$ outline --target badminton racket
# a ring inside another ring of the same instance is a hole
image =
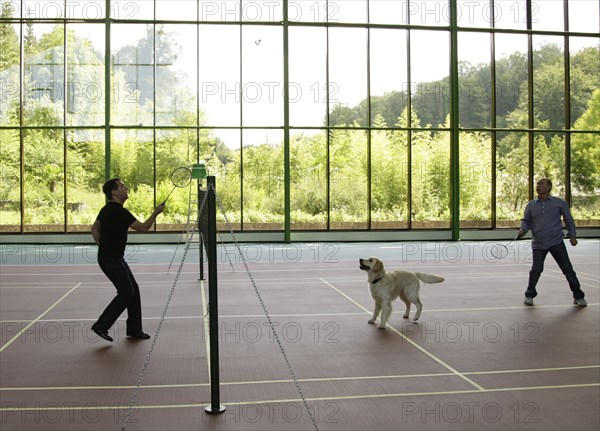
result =
[[[192,177],[192,173],[190,169],[186,167],[178,167],[172,172],[171,176],[171,180],[173,187],[171,191],[167,196],[162,203],[163,206],[176,188],[183,188],[189,185]]]
[[[500,243],[496,243],[491,246],[490,252],[493,257],[497,259],[502,259],[508,256],[509,252],[509,248],[513,242],[518,240],[523,236],[518,234],[512,239],[512,240],[505,245]]]

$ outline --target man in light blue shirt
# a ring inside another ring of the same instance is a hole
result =
[[[564,242],[561,218],[564,219],[571,245],[576,247],[577,243],[575,225],[567,204],[564,200],[549,194],[553,184],[549,179],[543,178],[536,183],[536,191],[538,198],[531,201],[527,204],[518,234],[522,236],[530,230],[532,231],[532,245],[533,263],[529,275],[529,280],[524,301],[524,305],[533,305],[533,300],[537,295],[536,286],[544,267],[544,261],[549,251],[566,277],[573,295],[574,304],[583,307],[587,306],[584,293],[581,289],[580,285],[569,258]]]

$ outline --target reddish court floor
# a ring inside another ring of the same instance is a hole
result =
[[[82,250],[70,247],[4,256],[1,269],[0,302],[1,341],[0,348],[0,430],[406,430],[597,430],[600,426],[600,261],[597,240],[583,240],[578,248],[568,248],[588,302],[588,308],[574,307],[566,281],[549,256],[533,308],[521,303],[530,265],[526,254],[497,261],[443,247],[381,243],[340,245],[334,255],[325,245],[305,245],[292,248],[266,245],[244,246],[249,272],[239,257],[218,255],[220,400],[226,411],[208,416],[204,408],[211,404],[207,312],[209,283],[198,281],[198,265],[192,256],[177,279],[178,262],[167,272],[174,248],[146,245],[127,257],[141,287],[145,329],[154,339],[135,342],[125,336],[125,315],[112,327],[113,344],[98,338],[89,328],[114,294],[114,289],[92,260],[75,258]],[[417,323],[402,318],[404,304],[397,302],[386,331],[366,323],[373,309],[364,273],[358,269],[358,257],[382,256],[388,270],[401,269],[433,273],[447,278],[443,284],[421,286],[423,313]],[[140,390],[131,404],[145,364]],[[270,326],[260,302],[272,318]],[[171,301],[160,324],[168,297]]]

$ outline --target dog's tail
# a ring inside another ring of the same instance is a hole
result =
[[[417,278],[425,283],[431,284],[444,282],[442,281],[446,280],[442,277],[430,274],[429,274],[417,272],[415,274]]]

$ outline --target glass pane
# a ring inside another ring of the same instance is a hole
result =
[[[65,223],[64,216],[65,203],[64,198],[64,149],[63,131],[59,129],[24,130],[24,173],[23,184],[24,198],[23,205],[24,211],[23,232],[63,232]]]
[[[553,185],[551,194],[566,199],[564,179],[565,177],[565,139],[563,134],[543,133],[536,133],[534,136],[534,181],[536,182],[542,178],[548,178],[552,181]]]
[[[197,161],[196,152],[199,132],[195,129],[170,129],[168,130],[156,130],[156,189],[157,203],[163,202],[168,198],[165,210],[157,221],[157,230],[170,231],[182,231],[193,224],[197,213],[193,214],[190,220],[190,205],[194,205],[193,209],[196,209],[196,203],[191,200],[197,200],[197,182],[193,181],[186,187],[175,187],[171,178],[172,173],[179,167],[190,167]],[[202,134],[207,135],[208,131],[204,130]]]
[[[596,1],[584,0],[568,0],[569,12],[569,27],[570,31],[596,33],[600,33],[600,3]]]
[[[64,7],[63,2],[54,0],[23,0],[23,18],[43,20],[44,19],[55,19],[64,18],[67,12]],[[17,1],[13,1],[14,7],[16,8]]]
[[[224,0],[220,1],[204,0],[199,0],[199,17],[200,21],[208,22],[209,21],[240,21],[241,17],[240,0]]]
[[[505,29],[517,29],[522,30],[527,28],[527,15],[526,0],[494,0],[495,26],[496,28]]]
[[[242,125],[247,126],[283,126],[283,62],[282,29],[278,27],[254,26],[245,26],[242,30],[242,85],[241,89],[242,95]]]
[[[447,31],[411,31],[411,74],[413,82],[411,83],[412,101],[414,108],[422,126],[431,125],[435,127],[444,124],[450,111],[449,82],[449,37]],[[428,55],[421,55],[425,52],[436,54]],[[418,122],[414,126],[418,127]]]
[[[598,134],[573,134],[571,137],[571,182],[572,204],[572,212],[578,227],[585,227],[589,226],[600,227],[600,196],[597,192],[600,187],[600,148],[598,145]],[[597,114],[600,104],[600,90],[595,93],[595,111]],[[596,119],[596,127],[599,121]]]
[[[283,159],[283,132],[278,130],[279,137],[274,136],[275,131],[255,129],[243,131],[243,218],[243,230],[282,230],[284,222],[284,192]],[[266,140],[265,136],[271,136],[272,141]]]
[[[407,15],[409,11],[409,2],[405,1],[403,2],[399,1],[381,0],[369,0],[369,19],[370,23],[381,24],[408,24]]]
[[[142,0],[117,0],[115,1],[111,1],[110,17],[115,19],[132,20],[151,20],[155,17],[154,8],[155,6],[154,1]]]
[[[367,135],[365,131],[345,130],[335,130],[331,131],[330,152],[330,171],[329,175],[330,187],[330,229],[368,229],[367,162]]]
[[[492,147],[491,138],[488,133],[460,133],[460,146],[459,150],[460,164],[460,228],[491,228],[491,213],[492,205],[491,201],[492,169],[491,165],[492,155]]]
[[[66,17],[68,18],[94,20],[95,19],[103,19],[106,15],[106,1],[100,0],[86,0],[82,1],[66,1]],[[119,3],[125,3],[123,2],[117,2],[111,1],[111,8],[116,8]]]
[[[327,0],[312,0],[310,1],[290,1],[288,4],[288,20],[292,22],[298,22],[321,23],[327,22],[329,16],[330,21],[337,19],[335,14],[332,11],[328,14]]]
[[[152,26],[148,25],[126,24],[112,24],[111,42],[113,70],[111,85],[113,90],[111,122],[116,125],[126,125],[131,126],[136,125],[149,126],[153,125],[154,93],[154,62],[153,58],[154,44],[154,31]]]
[[[371,103],[371,125],[378,127],[392,127],[397,125],[399,117],[407,104],[407,98],[406,94],[408,78],[406,30],[377,30],[373,29],[370,35],[370,81]]]
[[[290,170],[291,226],[292,230],[318,230],[327,228],[327,135],[324,130],[316,133],[312,130],[297,130],[290,138]]]
[[[129,129],[127,130],[113,130],[111,146],[111,177],[119,177],[129,189],[129,197],[125,205],[140,221],[146,220],[153,210],[155,205],[154,170],[153,135],[152,130],[143,130]]]
[[[186,0],[156,0],[156,17],[162,20],[184,20],[188,21],[195,20],[197,16],[197,6],[198,2]],[[218,4],[216,1],[212,4]]]
[[[470,33],[458,33],[459,87],[459,122],[461,127],[472,128],[482,128],[491,126],[491,119],[492,87],[490,62],[491,56],[489,35],[485,34],[477,35],[477,37]]]
[[[201,25],[199,29],[199,41],[211,40],[211,43],[201,43],[199,47],[199,56],[200,108],[202,112],[200,124],[215,126],[240,126],[240,120],[240,26],[225,26]]]
[[[368,123],[367,111],[358,104],[364,104],[367,97],[367,59],[366,55],[367,41],[367,31],[363,29],[336,28],[329,30],[329,68],[330,78],[328,93],[331,113],[329,122],[331,126],[338,126],[343,125],[352,126],[355,122],[365,127]]]
[[[575,130],[579,130],[583,131],[594,130],[599,131],[600,129],[599,113],[600,109],[600,87],[593,90],[592,93],[586,101],[586,107],[574,123],[573,128]],[[573,139],[576,139],[577,135],[573,135]]]
[[[529,142],[527,133],[499,133],[497,143],[497,168],[496,172],[497,188],[497,227],[503,227],[518,228],[526,205],[529,200],[528,190],[529,180]]]
[[[197,25],[166,25],[157,31],[156,40],[156,113],[156,125],[175,126],[193,126],[197,124],[197,69],[198,65],[197,56]]]
[[[215,135],[217,140],[217,146],[215,150],[215,156],[206,158],[208,171],[209,175],[215,175],[217,193],[224,208],[223,209],[226,215],[226,220],[222,211],[217,211],[217,215],[218,229],[229,231],[228,222],[233,230],[241,230],[241,193],[242,188],[241,171],[241,134],[239,129],[215,129],[212,131]]]
[[[0,157],[0,232],[20,232],[21,217],[20,208],[21,204],[20,189],[20,149],[19,130],[0,129]]]
[[[103,36],[104,25],[99,24],[74,24],[67,27],[69,38],[68,42],[67,73],[67,124],[71,126],[84,126],[103,125],[105,121],[105,90],[105,73],[104,62],[105,44]],[[98,37],[99,33],[103,37]]]
[[[586,120],[578,124],[581,116],[593,106],[591,101],[592,95],[596,93],[600,88],[600,62],[597,60],[600,52],[600,39],[596,38],[580,38],[570,37],[570,96],[571,118],[571,126],[579,130],[600,130],[600,121],[594,121]]]
[[[457,0],[457,21],[459,27],[469,27],[490,28],[495,16],[491,0],[483,1],[461,0]]]
[[[413,25],[436,26],[450,26],[450,0],[439,0],[413,1],[403,2],[407,9],[407,13],[409,24]]]
[[[326,57],[327,53],[326,30],[322,28],[300,27],[290,27],[289,32],[289,78],[290,82],[289,93],[290,102],[289,106],[290,126],[299,126],[319,127],[325,125],[326,117],[327,86],[326,81]]]
[[[283,19],[283,14],[282,7],[285,2],[281,2],[269,0],[241,0],[241,11],[242,21],[251,22],[281,22]],[[239,8],[239,2],[237,4]]]
[[[24,125],[52,126],[64,124],[63,108],[65,91],[64,82],[64,29],[62,24],[53,25],[41,24],[30,24],[25,31],[25,56],[23,90],[23,97]]]
[[[0,126],[19,125],[19,98],[21,83],[19,67],[20,61],[20,49],[19,45],[20,35],[20,29],[18,25],[14,25],[7,22],[0,22],[0,41],[2,45],[2,53],[0,56]],[[6,17],[11,16],[7,14]]]
[[[496,44],[496,91],[497,127],[502,128],[527,128],[527,114],[526,110],[527,102],[527,82],[528,78],[527,65],[527,35],[514,35],[496,34],[495,38]],[[512,113],[517,110],[521,98],[524,98],[521,107],[521,114]]]
[[[544,36],[539,38],[534,36],[533,76],[534,100],[533,104],[535,121],[540,123],[534,127],[541,128],[561,129],[565,127],[565,115],[564,110],[565,100],[565,86],[563,38]]]
[[[402,131],[371,131],[371,228],[376,229],[407,229],[409,218],[408,163],[408,132]]]
[[[556,1],[532,1],[531,5],[532,15],[532,28],[535,30],[539,30],[564,31],[564,1],[554,0]]]
[[[104,182],[104,130],[86,130],[69,130],[67,137],[68,141],[67,152],[67,167],[66,171],[67,185],[67,232],[89,232],[91,226],[95,220],[99,211],[106,201],[100,187]]]
[[[450,134],[446,132],[438,132],[433,135],[424,131],[412,133],[412,157],[411,164],[412,186],[412,196],[411,219],[413,228],[450,228]]]
[[[367,23],[367,0],[354,0],[350,1],[328,1],[328,22],[359,23]]]

